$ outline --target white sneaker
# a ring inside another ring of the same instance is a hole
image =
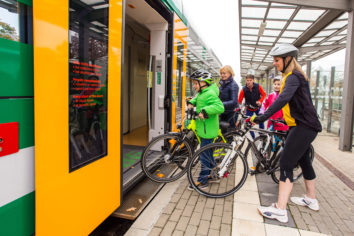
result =
[[[298,205],[302,206],[306,206],[315,211],[318,211],[319,209],[319,205],[317,199],[313,199],[309,198],[305,195],[302,197],[292,197],[290,198],[292,202]]]
[[[287,210],[283,210],[278,208],[275,202],[271,206],[267,207],[260,206],[258,209],[259,213],[265,217],[271,219],[275,219],[283,223],[287,223],[288,221],[288,219]]]

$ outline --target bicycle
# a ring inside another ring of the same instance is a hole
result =
[[[228,196],[234,193],[242,187],[246,180],[248,175],[248,166],[246,158],[244,154],[241,150],[246,139],[246,135],[251,127],[250,118],[240,112],[242,118],[240,122],[242,124],[237,131],[233,133],[232,143],[214,143],[207,145],[196,151],[188,165],[188,179],[190,184],[198,193],[210,198],[219,198]],[[210,163],[205,163],[205,159],[202,157],[202,161],[200,161],[200,156],[205,152],[210,152],[209,155],[213,156],[213,160],[207,160]],[[198,183],[200,178],[208,178],[208,187],[204,189]],[[209,168],[206,166],[212,166]]]
[[[178,132],[169,132],[153,138],[146,146],[143,151],[141,157],[141,168],[148,178],[155,182],[164,183],[168,183],[176,180],[183,176],[186,173],[188,164],[189,164],[194,153],[200,143],[200,139],[196,131],[196,119],[198,118],[198,114],[192,109],[188,109],[186,113],[187,122],[185,124],[186,128],[182,129],[182,123],[177,125]],[[230,136],[234,135],[235,131],[228,132],[223,135],[222,132],[227,130],[229,125],[228,123],[221,123],[218,136],[214,140],[214,142],[227,142]]]
[[[287,131],[277,131],[273,129],[273,128],[276,123],[285,125],[286,123],[282,120],[277,119],[277,120],[270,119],[271,125],[270,130],[266,130],[254,128],[251,128],[251,130],[257,131],[260,135],[253,140],[254,145],[249,144],[245,151],[245,155],[247,158],[249,150],[251,150],[251,157],[255,156],[257,162],[255,168],[251,173],[252,175],[265,172],[267,175],[271,175],[272,179],[275,183],[279,184],[280,172],[280,159],[285,143],[286,138],[288,133]],[[294,168],[294,175],[293,180],[296,181],[302,177],[302,171],[299,165]],[[314,149],[311,144],[310,147],[307,151],[312,163],[314,156]]]

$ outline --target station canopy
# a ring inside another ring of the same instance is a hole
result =
[[[240,36],[241,77],[244,77],[251,69],[256,72],[255,77],[258,78],[266,77],[267,72],[273,68],[273,59],[269,54],[270,50],[275,44],[282,43],[291,43],[301,50],[297,59],[302,66],[308,61],[312,61],[317,60],[342,49],[346,47],[348,16],[347,10],[344,5],[344,1],[338,0],[337,6],[322,4],[323,8],[318,6],[325,1],[317,1],[316,7],[310,4],[315,1],[307,1],[279,0],[275,2],[271,1],[239,0]],[[306,3],[301,5],[296,5],[284,4],[289,2]]]

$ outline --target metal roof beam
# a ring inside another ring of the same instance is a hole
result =
[[[346,44],[333,44],[335,45],[330,45],[316,46],[304,47],[299,49],[300,53],[304,53],[313,51],[324,50],[330,50],[335,49],[339,47],[344,48],[346,47]]]
[[[343,13],[343,11],[337,10],[329,10],[325,13],[313,24],[293,43],[295,47],[300,47],[304,44],[309,40],[314,37],[314,36],[328,25]]]
[[[345,11],[350,11],[353,9],[353,5],[351,1],[349,0],[262,0],[265,2],[270,2],[286,4],[291,4],[300,6],[313,7],[325,9],[333,9]]]

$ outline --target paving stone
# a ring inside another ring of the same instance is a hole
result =
[[[200,199],[198,199],[198,201],[194,209],[195,212],[201,212],[199,213],[203,212],[204,208],[206,202],[204,201],[200,201]]]
[[[208,236],[220,236],[220,231],[213,229],[209,229]]]
[[[177,204],[175,208],[178,209],[184,210],[182,209],[184,209],[186,205],[188,200],[184,199],[181,198]]]
[[[330,231],[324,223],[319,223],[315,226],[317,226],[320,232],[326,234],[330,234]]]
[[[177,230],[184,231],[182,232],[186,231],[186,229],[188,225],[190,218],[191,217],[182,216],[179,220],[177,224],[176,229]]]
[[[221,223],[222,217],[220,216],[212,216],[210,227],[211,229],[220,230]]]
[[[167,221],[170,216],[171,215],[166,214],[162,214],[159,218],[155,225],[157,227],[161,227],[162,229],[165,225]]]
[[[164,212],[162,213],[167,214],[172,214],[173,210],[175,209],[176,203],[169,203],[164,210]]]
[[[205,205],[206,208],[213,208],[215,204],[215,200],[216,202],[215,198],[208,198]]]
[[[320,232],[318,228],[316,227],[318,226],[310,225],[309,224],[308,229],[309,231],[316,232]]]
[[[192,205],[194,207],[196,205],[198,198],[198,196],[190,196],[190,198],[188,200],[187,205]]]
[[[190,217],[192,215],[194,208],[195,207],[189,206],[187,205],[183,211],[182,216],[185,216]]]
[[[223,214],[223,205],[216,204],[218,205],[215,205],[213,213],[213,215],[218,216],[222,216]]]
[[[173,221],[177,222],[179,219],[182,213],[182,210],[178,209],[175,209],[171,215],[169,219],[169,221]]]
[[[182,193],[186,190],[186,186],[184,185],[180,185],[177,189],[175,193],[180,194],[184,194]]]
[[[183,193],[181,197],[183,199],[187,199],[188,200],[192,193],[193,192],[187,189],[183,192]]]
[[[172,203],[177,203],[181,197],[181,194],[177,194],[175,193],[172,197],[170,201]]]
[[[189,224],[192,225],[198,226],[201,219],[201,213],[199,212],[193,212],[192,216],[190,220]]]
[[[227,224],[221,224],[221,226],[220,235],[224,236],[231,235],[231,225]]]
[[[225,201],[224,206],[224,212],[233,211],[233,201]]]
[[[307,225],[303,219],[302,220],[301,216],[299,217],[294,217],[294,219],[296,223],[297,228],[301,229],[306,230],[308,229]]]
[[[223,199],[225,198],[217,198],[215,202],[216,205],[220,204],[218,205],[223,205],[225,200]]]
[[[232,222],[232,212],[224,212],[222,218],[222,223],[225,224],[231,224]]]
[[[310,214],[305,212],[303,212],[301,213],[303,221],[307,224],[310,225],[316,225],[316,224]]]
[[[195,236],[198,228],[196,227],[198,226],[192,225],[188,225],[185,233],[185,236]]]
[[[345,225],[348,227],[351,232],[354,232],[354,223],[348,220],[344,220]]]
[[[159,236],[162,230],[162,228],[155,227],[149,232],[149,236]]]
[[[213,209],[209,208],[205,208],[202,214],[202,218],[200,219],[205,220],[206,220],[210,221],[212,218]]]
[[[173,231],[174,231],[176,224],[176,222],[169,221],[168,223],[167,221],[167,223],[163,229],[160,235],[163,236],[171,236]]]
[[[210,225],[210,221],[202,220],[201,220],[197,231],[197,235],[208,235],[209,225]]]

